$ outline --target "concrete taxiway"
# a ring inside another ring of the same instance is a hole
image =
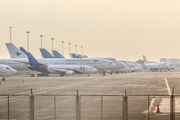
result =
[[[168,95],[172,92],[172,86],[175,90],[175,94],[180,94],[180,73],[176,72],[166,72],[162,73],[150,72],[144,72],[142,73],[118,74],[108,75],[104,77],[96,74],[94,74],[89,77],[86,75],[78,75],[61,77],[54,75],[47,77],[31,77],[24,75],[17,75],[6,78],[6,81],[1,81],[0,88],[0,95],[7,94],[14,95],[23,95],[21,96],[9,96],[9,113],[10,119],[17,120],[29,120],[29,98],[30,90],[31,88],[35,96],[34,101],[34,112],[35,120],[54,120],[54,116],[56,116],[56,120],[60,119],[67,120],[76,120],[76,100],[77,88],[81,97],[81,120],[100,120],[103,115],[103,120],[123,120],[123,100],[122,96],[104,96],[102,105],[100,96],[84,96],[87,95],[124,95],[126,89],[128,95],[153,95],[155,96],[150,96],[150,104],[149,108],[150,114],[151,119],[170,120],[170,99]],[[147,120],[148,102],[148,96],[128,96],[128,120]],[[0,96],[0,119],[7,119],[8,111],[8,107],[7,96]],[[176,119],[180,119],[180,98],[176,97],[175,103]],[[157,109],[157,104],[159,104],[161,113],[156,113]],[[155,95],[166,95],[168,96],[157,96]],[[54,101],[56,107],[54,110]],[[55,97],[52,95],[57,95]],[[101,108],[103,104],[103,109]],[[56,114],[53,112],[56,111]]]

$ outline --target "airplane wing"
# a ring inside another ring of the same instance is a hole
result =
[[[72,70],[68,70],[58,69],[54,69],[52,70],[60,73],[60,74],[69,75],[73,75],[75,72],[76,74],[76,72]]]
[[[59,72],[61,74],[65,74],[66,72],[66,70],[58,69],[53,69],[53,71]]]
[[[23,61],[13,60],[16,62],[24,63],[25,64],[29,65],[29,62]]]
[[[14,60],[12,61],[23,63],[27,65],[30,65],[29,62],[23,61]],[[48,64],[43,64],[45,65],[46,65]],[[42,64],[44,63],[40,63]]]

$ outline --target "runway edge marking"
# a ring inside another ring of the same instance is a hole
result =
[[[171,95],[171,92],[167,79],[165,78],[164,77],[167,88],[168,94]]]

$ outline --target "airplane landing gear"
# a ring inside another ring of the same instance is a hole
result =
[[[5,78],[2,78],[2,81],[5,81]]]
[[[104,77],[106,75],[104,71],[103,74]]]
[[[88,73],[88,78],[90,76]]]
[[[113,71],[111,69],[110,75],[114,74],[113,73]]]
[[[60,77],[63,77],[65,75],[61,74]]]

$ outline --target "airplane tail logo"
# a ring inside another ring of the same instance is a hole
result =
[[[16,51],[16,55],[19,56],[23,53],[17,52]]]

